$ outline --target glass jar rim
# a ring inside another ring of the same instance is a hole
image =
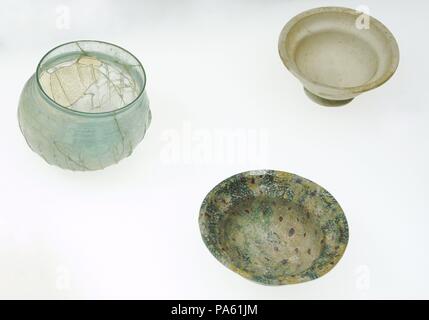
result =
[[[43,56],[37,65],[36,74],[35,73],[38,88],[40,89],[44,97],[50,101],[53,105],[53,106],[62,111],[67,112],[78,115],[89,117],[94,117],[107,116],[125,111],[127,109],[140,99],[143,94],[145,90],[146,84],[147,79],[145,70],[142,64],[137,57],[127,50],[117,45],[108,42],[96,40],[76,40],[61,44],[51,49],[45,54]],[[71,109],[64,106],[60,104],[50,97],[45,91],[43,87],[40,82],[40,70],[43,63],[48,56],[55,51],[62,47],[73,44],[76,44],[81,51],[84,52],[78,43],[98,43],[116,48],[128,55],[136,61],[137,65],[141,70],[143,78],[143,82],[140,90],[136,97],[130,102],[120,108],[109,111],[99,112],[88,112]]]

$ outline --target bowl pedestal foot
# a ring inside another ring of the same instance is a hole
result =
[[[353,98],[344,100],[334,100],[326,99],[315,94],[314,94],[304,87],[304,90],[306,94],[310,99],[318,104],[323,106],[334,107],[341,106],[345,105],[349,103],[353,100]]]

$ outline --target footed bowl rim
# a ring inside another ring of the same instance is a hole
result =
[[[289,20],[283,28],[280,34],[278,42],[278,51],[281,59],[286,68],[297,78],[304,84],[307,83],[330,90],[336,90],[343,93],[356,95],[379,87],[390,79],[396,71],[399,65],[400,55],[399,47],[396,39],[392,33],[382,22],[370,15],[371,23],[374,23],[383,33],[388,40],[389,45],[392,50],[392,61],[387,70],[383,75],[371,81],[357,86],[343,87],[330,85],[318,82],[310,79],[304,75],[295,67],[294,62],[289,59],[285,46],[285,42],[289,33],[298,22],[310,16],[318,14],[334,12],[336,13],[352,15],[358,15],[363,13],[357,10],[345,7],[337,6],[326,6],[309,9],[296,15]]]

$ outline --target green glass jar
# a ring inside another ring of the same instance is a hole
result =
[[[47,53],[40,62],[35,73],[26,83],[20,98],[18,110],[18,117],[21,130],[29,146],[49,163],[66,169],[77,170],[95,170],[104,168],[130,155],[138,143],[142,140],[151,121],[151,113],[145,89],[146,79],[144,68],[135,56],[124,49],[112,44],[98,41],[77,41],[58,46]]]

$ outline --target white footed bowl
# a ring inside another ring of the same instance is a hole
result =
[[[388,80],[396,71],[399,61],[399,48],[393,35],[383,24],[374,18],[352,9],[337,7],[322,7],[306,11],[292,18],[284,27],[279,37],[279,54],[284,64],[302,83],[308,96],[317,103],[328,106],[337,106],[346,104],[361,93],[378,87]]]

